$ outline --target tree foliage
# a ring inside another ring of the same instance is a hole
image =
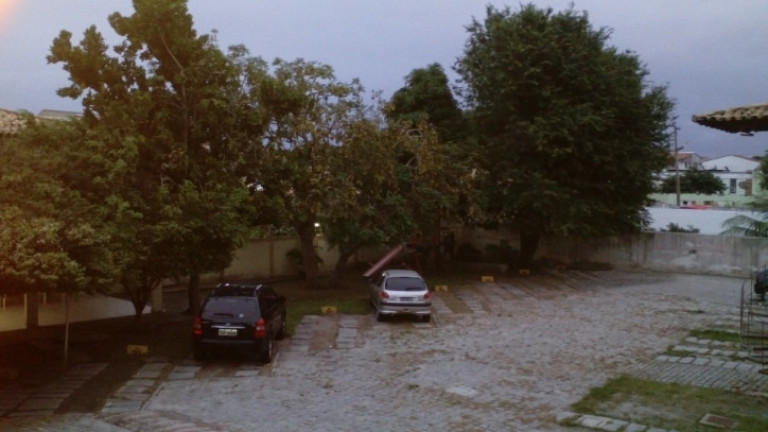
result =
[[[451,172],[450,158],[433,128],[423,121],[415,124],[405,121],[390,120],[386,123],[381,115],[370,117],[353,125],[343,146],[337,147],[333,161],[333,194],[322,219],[323,230],[330,244],[339,248],[340,257],[335,270],[342,273],[348,259],[361,247],[401,244],[411,241],[427,241],[439,233],[441,218],[453,213],[459,191],[458,179],[447,174]]]
[[[759,158],[760,163],[757,169],[759,175],[758,184],[762,190],[768,190],[768,150],[763,157]]]
[[[652,176],[666,165],[665,130],[672,105],[663,88],[649,85],[646,81],[647,71],[636,55],[607,46],[610,31],[591,27],[587,15],[568,10],[557,13],[527,4],[517,12],[488,6],[485,21],[474,20],[468,28],[469,38],[456,67],[465,85],[464,91],[476,121],[481,155],[484,206],[489,223],[512,226],[520,232],[522,258],[529,262],[542,235],[603,235],[637,230],[644,222],[641,209],[653,187]]]
[[[432,159],[436,183],[422,190],[423,180],[415,185],[428,199],[414,201],[415,220],[423,222],[418,225],[420,241],[427,244],[427,249],[437,265],[441,263],[441,244],[449,235],[450,227],[463,222],[470,223],[476,219],[479,212],[475,201],[476,161],[475,141],[467,115],[459,106],[444,70],[439,64],[433,63],[424,68],[415,69],[405,77],[405,86],[393,94],[387,116],[390,122],[409,123],[413,125],[429,126],[434,132],[436,140],[429,146],[437,157]],[[443,197],[442,201],[428,198],[436,198],[435,190]],[[436,187],[433,192],[428,189]]]
[[[395,92],[391,100],[391,108],[388,114],[388,118],[417,124],[422,121],[426,121],[437,130],[439,138],[442,143],[459,142],[467,136],[466,124],[461,110],[450,88],[448,79],[442,67],[437,63],[433,63],[424,68],[414,69],[405,79],[405,86]]]
[[[259,98],[269,110],[270,116],[262,147],[255,149],[259,163],[253,165],[249,175],[249,182],[258,186],[257,198],[271,213],[271,219],[290,226],[298,235],[301,245],[301,261],[306,280],[315,284],[319,274],[317,251],[314,244],[320,216],[336,192],[333,188],[334,178],[332,164],[337,147],[346,143],[349,127],[365,117],[365,107],[362,100],[363,88],[357,80],[347,83],[336,80],[331,66],[302,60],[286,61],[278,59],[273,64],[274,69],[259,91]]]
[[[227,266],[235,249],[240,243],[248,219],[239,214],[246,204],[245,186],[235,174],[246,132],[263,124],[246,103],[249,99],[244,86],[251,70],[244,70],[236,51],[230,58],[219,50],[210,36],[196,34],[184,0],[155,1],[134,0],[134,14],[127,17],[115,12],[109,18],[111,26],[123,39],[111,55],[101,35],[94,26],[87,29],[79,45],[72,45],[72,34],[64,30],[54,41],[47,61],[61,64],[70,73],[70,86],[58,90],[61,96],[82,99],[87,127],[96,140],[101,142],[100,154],[116,167],[123,167],[113,181],[115,206],[114,221],[120,227],[114,238],[121,270],[120,280],[133,301],[138,318],[152,290],[166,278],[187,275],[194,284],[202,272],[221,270]],[[196,286],[190,285],[190,309],[194,312],[199,302]]]
[[[110,193],[108,181],[111,174],[98,155],[90,151],[99,144],[89,140],[77,121],[39,123],[30,117],[26,127],[16,138],[5,141],[0,149],[0,285],[5,293],[35,293],[45,291],[70,292],[107,290],[115,282],[116,270],[111,240],[114,228],[109,217]],[[27,327],[37,326],[36,316],[28,314]]]
[[[724,182],[710,171],[705,171],[696,169],[692,169],[686,171],[679,179],[681,193],[712,194],[718,194],[724,192],[727,188]],[[661,193],[677,193],[677,178],[673,176],[665,179],[660,186]]]

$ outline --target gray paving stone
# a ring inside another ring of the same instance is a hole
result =
[[[613,432],[624,431],[629,422],[623,420],[617,419],[611,419],[603,425],[602,430],[609,432]]]
[[[567,411],[571,403],[611,378],[628,372],[670,382],[704,383],[714,387],[741,384],[755,373],[724,368],[724,363],[699,364],[698,354],[685,364],[677,358],[659,356],[645,364],[636,364],[637,358],[651,358],[681,340],[685,329],[706,328],[713,322],[723,322],[718,302],[728,294],[738,300],[738,285],[732,293],[723,287],[723,279],[646,274],[639,278],[621,273],[619,283],[586,273],[570,282],[574,289],[538,287],[536,297],[518,295],[509,290],[500,291],[498,284],[465,289],[469,294],[455,299],[479,308],[489,307],[493,313],[454,314],[446,308],[440,311],[440,325],[405,322],[375,323],[371,315],[361,318],[359,330],[346,315],[309,317],[299,324],[296,336],[280,344],[278,361],[269,366],[246,368],[242,365],[193,364],[201,368],[193,379],[170,380],[173,374],[189,373],[176,368],[161,369],[159,377],[146,379],[152,383],[144,401],[112,398],[102,417],[131,430],[218,430],[274,432],[288,430],[352,430],[361,432],[431,430],[457,430],[566,432],[574,430],[554,423],[556,412]],[[361,339],[355,349],[310,348],[314,325],[324,325],[332,319],[341,330],[335,347],[350,345],[354,334]],[[609,428],[625,419],[604,418],[593,422]],[[625,431],[642,432],[642,424],[625,423]],[[756,378],[751,383],[759,388],[764,383]],[[270,415],[270,423],[263,422],[264,412]],[[472,389],[452,392],[447,389]],[[685,313],[694,310],[708,313]]]
[[[27,411],[56,410],[60,406],[64,399],[62,398],[29,398],[20,405],[17,409],[17,411]]]
[[[173,371],[175,372],[172,372],[168,375],[167,379],[172,380],[184,380],[191,379],[195,378],[195,372],[179,372]]]
[[[645,425],[634,423],[629,423],[626,427],[623,432],[642,432],[646,431],[648,427]]]
[[[170,366],[168,363],[148,363],[143,366],[134,374],[134,378],[144,379],[148,379],[159,378],[164,372],[164,370]]]
[[[118,400],[108,400],[105,404],[101,411],[102,414],[131,412],[140,410],[143,404],[142,401]]]
[[[156,382],[155,380],[143,378],[134,378],[136,379],[131,379],[125,382],[124,386],[149,387],[154,386]]]
[[[141,392],[136,392],[132,393],[124,392],[115,392],[109,400],[122,401],[146,401],[152,394]]]
[[[16,411],[9,414],[9,417],[15,417],[46,416],[51,416],[54,414],[54,410],[23,410],[21,411]]]
[[[253,377],[261,375],[261,372],[258,370],[237,370],[234,375],[237,377]]]

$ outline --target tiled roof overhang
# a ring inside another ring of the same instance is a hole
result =
[[[768,104],[759,104],[739,107],[735,107],[704,114],[697,115],[693,115],[692,119],[695,123],[727,132],[734,133],[749,133],[761,131],[768,131]]]

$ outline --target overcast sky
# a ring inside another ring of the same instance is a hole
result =
[[[438,61],[454,80],[453,67],[468,37],[465,27],[475,18],[483,20],[487,4],[519,10],[520,1],[459,0],[190,0],[189,7],[199,34],[217,30],[220,47],[243,43],[253,54],[271,60],[277,57],[291,60],[299,57],[331,65],[341,81],[358,78],[368,90],[381,90],[387,98],[404,83],[404,77],[412,70]],[[649,69],[652,83],[668,85],[668,94],[676,101],[679,132],[678,145],[708,158],[732,154],[747,156],[764,155],[768,147],[768,132],[746,138],[693,124],[690,116],[730,107],[768,102],[768,0],[536,0],[536,6],[564,10],[572,3],[577,11],[586,11],[593,26],[613,29],[610,45],[635,52]],[[81,111],[79,102],[57,97],[55,90],[69,83],[61,65],[48,65],[45,59],[53,40],[63,28],[72,32],[79,43],[84,30],[93,23],[112,45],[118,41],[107,22],[108,15],[117,10],[127,15],[133,12],[130,0],[0,0],[0,108],[38,112],[43,109]]]

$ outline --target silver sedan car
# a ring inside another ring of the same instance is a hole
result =
[[[375,311],[377,319],[381,321],[384,317],[402,314],[419,316],[423,321],[428,322],[431,318],[431,294],[425,281],[416,271],[410,270],[394,269],[392,270],[384,270],[377,278],[370,280],[370,291],[371,303]]]

